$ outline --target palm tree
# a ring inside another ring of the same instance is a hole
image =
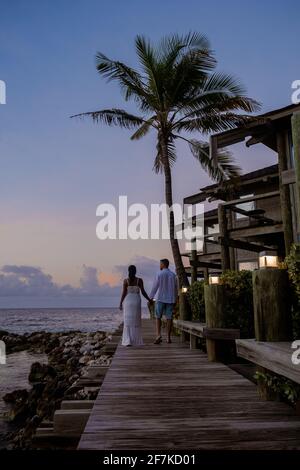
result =
[[[215,180],[219,182],[238,175],[239,169],[234,165],[228,152],[219,152],[217,162],[212,161],[209,155],[208,146],[205,142],[189,137],[195,133],[203,135],[228,129],[247,122],[250,116],[239,112],[250,113],[259,108],[259,103],[245,96],[244,87],[234,78],[226,74],[214,72],[216,62],[207,37],[197,33],[190,33],[184,36],[174,35],[166,37],[156,47],[143,36],[136,36],[135,45],[140,67],[136,70],[121,62],[110,59],[100,52],[96,56],[96,66],[99,73],[110,81],[117,81],[126,101],[133,100],[140,112],[139,116],[129,113],[122,109],[105,109],[78,114],[72,117],[90,116],[95,122],[100,122],[110,126],[114,125],[134,131],[131,140],[137,140],[145,136],[150,130],[154,130],[157,136],[156,155],[154,162],[155,173],[163,172],[165,181],[165,203],[171,208],[173,203],[172,184],[172,167],[176,160],[176,142],[180,139],[187,143],[193,156],[198,160],[202,168]],[[174,214],[171,209],[169,216],[170,241],[180,285],[189,285],[182,261],[174,225]]]

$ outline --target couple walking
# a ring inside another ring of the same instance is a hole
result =
[[[161,320],[163,313],[167,320],[167,343],[171,343],[171,334],[173,313],[178,294],[177,281],[176,275],[169,269],[169,261],[163,258],[160,262],[160,270],[156,277],[149,297],[144,288],[143,279],[136,277],[136,267],[132,265],[128,267],[128,276],[123,283],[123,289],[120,304],[120,309],[124,309],[124,325],[123,330],[122,345],[127,346],[143,346],[143,341],[141,327],[141,294],[152,304],[154,300],[154,296],[156,296],[155,308],[156,326],[156,338],[154,343],[158,344],[162,342],[161,331]]]

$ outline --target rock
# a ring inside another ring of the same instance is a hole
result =
[[[38,362],[36,362],[32,364],[28,380],[32,383],[35,382],[40,382],[48,380],[55,377],[57,375],[55,369],[49,365],[47,364],[42,364]]]
[[[73,384],[77,379],[78,381],[79,375],[77,374],[73,374],[75,375],[70,376],[68,380],[69,382],[69,384]]]
[[[88,344],[84,344],[80,349],[79,351],[82,355],[83,354],[91,352],[93,348],[91,344],[90,343],[86,343]]]
[[[29,394],[27,390],[25,389],[21,389],[8,393],[3,396],[3,400],[7,403],[15,403],[19,401],[22,401],[27,400]]]
[[[79,359],[79,364],[86,364],[92,359],[91,356],[87,355],[84,356]]]
[[[44,352],[48,355],[48,365],[37,362],[32,364],[29,376],[31,390],[17,390],[7,395],[3,398],[12,405],[12,409],[7,418],[19,424],[18,430],[12,432],[9,438],[11,448],[17,449],[24,448],[30,448],[30,442],[36,428],[42,420],[53,420],[53,416],[56,409],[60,408],[62,400],[69,399],[95,399],[99,388],[95,387],[85,388],[80,384],[76,386],[76,382],[89,367],[96,364],[109,365],[111,358],[99,350],[106,344],[107,334],[103,332],[88,333],[74,332],[55,333],[39,332],[22,335],[16,335],[0,330],[0,337],[8,338],[6,343],[10,345],[9,352],[25,349]]]

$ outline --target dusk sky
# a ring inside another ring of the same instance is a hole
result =
[[[163,177],[152,172],[155,149],[154,134],[138,142],[130,142],[130,132],[94,124],[88,120],[70,120],[69,115],[109,107],[125,108],[134,111],[134,104],[125,104],[116,84],[107,83],[95,70],[95,55],[98,51],[137,67],[133,41],[137,34],[144,34],[155,41],[170,33],[202,32],[209,38],[218,62],[218,70],[233,74],[246,86],[248,95],[262,103],[262,112],[291,104],[291,83],[300,78],[299,61],[299,26],[300,4],[297,0],[244,2],[238,1],[167,0],[137,1],[66,0],[38,1],[0,0],[0,80],[6,81],[7,103],[0,106],[0,154],[1,160],[0,183],[0,306],[7,306],[7,296],[41,296],[48,297],[86,295],[111,298],[117,295],[121,278],[127,265],[135,261],[149,291],[159,258],[171,255],[168,241],[99,241],[96,237],[96,208],[99,203],[117,204],[119,195],[127,195],[129,203],[141,202],[147,205],[164,201]],[[210,181],[184,146],[178,146],[178,161],[174,170],[174,199],[180,203],[184,196],[195,193]],[[236,160],[244,172],[276,163],[276,155],[259,145],[246,150],[244,144],[235,147]],[[118,305],[114,300],[105,300],[105,304]]]

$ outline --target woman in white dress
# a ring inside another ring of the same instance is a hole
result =
[[[136,267],[132,264],[128,269],[128,278],[123,281],[123,289],[120,304],[120,310],[123,310],[123,302],[124,304],[124,323],[122,341],[122,346],[143,346],[143,341],[141,327],[141,297],[140,293],[149,301],[151,300],[144,289],[143,280],[136,277]]]

